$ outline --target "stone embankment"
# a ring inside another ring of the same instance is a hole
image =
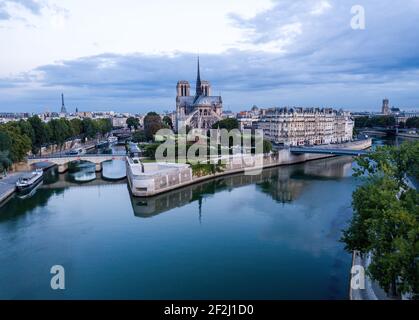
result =
[[[334,155],[328,154],[292,154],[289,149],[281,149],[277,154],[254,156],[245,156],[241,155],[237,156],[233,156],[224,160],[224,167],[222,172],[218,172],[210,175],[199,177],[192,177],[192,179],[173,179],[169,173],[157,172],[153,174],[147,173],[140,175],[134,175],[129,173],[129,168],[127,168],[127,175],[130,188],[133,195],[147,197],[152,196],[196,183],[222,176],[239,173],[247,173],[250,175],[259,172],[264,169],[278,166],[295,164],[320,159],[334,157]],[[362,140],[339,144],[335,144],[320,146],[324,149],[340,149],[363,150],[370,148],[372,144],[372,139]],[[148,187],[135,188],[135,179],[143,180],[141,185]]]

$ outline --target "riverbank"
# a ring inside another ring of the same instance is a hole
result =
[[[16,190],[16,184],[17,180],[26,174],[26,172],[18,172],[16,173],[12,173],[8,175],[8,176],[1,179],[0,180],[0,205],[12,196]]]
[[[29,170],[23,170],[25,171],[13,172],[8,174],[7,176],[0,179],[0,208],[16,191],[16,183],[19,178],[27,174],[31,171]],[[56,165],[50,163],[44,164],[46,163],[41,163],[37,166],[35,166],[35,169],[39,169],[46,170]]]
[[[276,154],[272,155],[250,156],[245,156],[231,157],[225,164],[222,172],[216,172],[210,175],[199,177],[194,177],[185,181],[179,176],[176,180],[172,173],[162,174],[158,172],[154,173],[146,173],[139,175],[134,175],[127,167],[127,178],[130,190],[133,195],[139,197],[150,197],[200,182],[228,175],[246,172],[250,175],[254,172],[267,168],[272,168],[277,166],[297,164],[336,156],[332,154],[292,154],[289,149],[282,149]],[[320,146],[325,149],[343,149],[364,150],[372,147],[372,139],[359,140],[341,144],[335,144]],[[136,188],[134,180],[141,181],[142,188]]]
[[[419,135],[417,134],[400,133],[399,134],[398,132],[397,136],[400,137],[412,139],[419,139]]]

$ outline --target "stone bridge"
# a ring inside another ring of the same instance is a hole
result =
[[[308,147],[290,147],[290,152],[296,154],[305,154],[303,153],[312,154],[323,154],[341,156],[358,156],[367,155],[370,151],[362,150],[349,149],[335,148],[337,149],[332,148],[328,148]]]
[[[30,166],[37,163],[44,162],[52,163],[58,166],[58,173],[65,173],[68,169],[68,165],[70,162],[77,161],[81,160],[90,162],[96,164],[96,172],[102,171],[102,163],[106,161],[115,160],[125,160],[126,154],[122,153],[118,154],[95,154],[73,155],[56,155],[40,156],[36,156],[28,157],[27,161]]]

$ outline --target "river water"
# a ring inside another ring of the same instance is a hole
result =
[[[266,170],[259,176],[234,175],[188,187],[147,199],[135,198],[131,196],[125,180],[119,180],[125,173],[124,163],[119,161],[105,163],[103,174],[94,172],[94,167],[84,164],[61,176],[53,169],[47,172],[43,184],[30,196],[23,199],[16,195],[0,208],[0,299],[282,299],[347,299],[351,258],[338,240],[352,214],[351,195],[359,181],[352,177],[353,158],[340,157]],[[50,268],[59,264],[65,268],[65,290],[52,290]]]

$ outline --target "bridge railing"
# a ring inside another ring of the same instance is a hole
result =
[[[44,155],[38,156],[28,156],[27,159],[30,160],[54,159],[71,158],[82,158],[103,157],[107,157],[107,158],[111,157],[115,157],[126,156],[127,154],[128,153],[124,153],[120,152],[121,153],[103,154],[84,154],[80,155],[64,154]]]

